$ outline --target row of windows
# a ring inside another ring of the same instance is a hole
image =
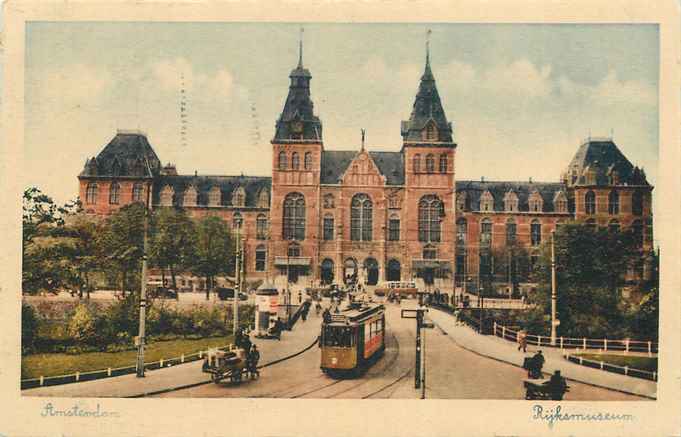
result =
[[[421,154],[416,154],[413,158],[413,169],[414,173],[426,172],[427,173],[435,173],[435,156],[431,154],[426,155],[425,160],[425,168],[422,169],[421,164]],[[446,154],[441,154],[439,157],[439,173],[446,173],[448,166],[448,158]]]
[[[278,158],[278,170],[289,170],[288,157],[286,152],[280,151]],[[291,165],[290,169],[295,170],[300,170],[300,156],[298,152],[293,152],[291,155]],[[312,166],[312,153],[307,151],[304,155],[304,161],[303,165],[305,170],[311,170]]]
[[[418,220],[418,240],[424,242],[441,242],[441,223],[444,216],[444,206],[441,200],[435,195],[426,195],[419,201]],[[355,241],[373,241],[373,202],[367,194],[359,193],[354,195],[351,201],[350,230],[350,240]],[[306,211],[304,195],[297,193],[290,193],[285,197],[283,212],[283,238],[287,240],[304,240],[305,236]],[[393,215],[388,222],[388,240],[398,242],[400,233],[400,219]],[[332,240],[334,236],[334,219],[330,216],[323,219],[323,240]]]
[[[195,186],[189,186],[184,190],[183,197],[183,206],[198,206],[198,192]],[[244,207],[246,204],[246,191],[242,185],[232,191],[231,205],[234,207]],[[213,186],[208,192],[208,206],[218,206],[222,205],[223,192],[219,186]],[[161,190],[159,194],[160,206],[172,206],[173,202],[174,190],[172,186],[166,185]],[[269,191],[266,189],[261,189],[257,196],[256,206],[259,208],[269,208]]]
[[[479,202],[479,211],[486,212],[495,211],[495,201],[494,197],[488,189],[481,194]],[[505,212],[519,212],[519,199],[517,195],[514,191],[508,191],[503,198]],[[538,191],[534,191],[529,195],[528,202],[528,208],[530,212],[543,212],[544,208],[544,204],[542,196]],[[560,191],[555,194],[553,201],[554,205],[554,211],[560,213],[568,213],[568,200],[564,192]],[[459,211],[466,211],[471,210],[471,200],[467,193],[461,192],[457,194],[456,206]]]
[[[620,213],[620,206],[619,191],[610,191],[608,198],[608,213],[611,215],[616,215]],[[632,195],[632,214],[640,217],[643,213],[643,193],[639,191],[634,191]],[[585,195],[584,201],[585,203],[585,213],[588,215],[594,215],[596,212],[597,201],[595,193],[590,190]]]
[[[480,231],[479,240],[481,246],[490,246],[492,241],[492,221],[488,218],[484,218],[480,223]],[[538,220],[533,220],[530,225],[530,241],[532,246],[539,246],[542,241],[542,223]],[[456,221],[456,237],[457,245],[465,246],[467,238],[467,219],[461,218]],[[507,244],[512,244],[516,242],[517,236],[517,226],[513,218],[509,218],[506,223],[506,240]],[[643,224],[641,220],[635,220],[631,226],[635,233],[642,242],[643,234]],[[614,232],[619,232],[621,228],[620,224],[617,220],[613,219],[607,225],[609,231]],[[584,223],[588,226],[597,227],[596,220],[590,219]],[[647,231],[649,234],[652,230],[652,226],[648,226]],[[560,226],[564,222],[558,221],[555,226]],[[651,239],[647,235],[645,239]]]
[[[89,183],[86,188],[86,204],[97,204],[99,193],[99,187],[98,183]],[[120,203],[121,185],[116,182],[112,182],[109,187],[109,204],[113,204],[116,205]],[[132,188],[132,198],[133,202],[139,202],[143,200],[144,187],[142,183],[135,183]]]

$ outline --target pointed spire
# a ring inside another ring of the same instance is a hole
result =
[[[432,78],[432,73],[430,65],[430,36],[433,30],[429,29],[428,29],[426,33],[426,63],[425,68],[424,77]]]
[[[302,63],[303,55],[303,37],[304,29],[301,25],[300,29],[299,42],[299,58],[298,69],[302,69],[303,67],[303,61]]]
[[[361,130],[361,151],[363,152],[365,149],[365,130],[363,127]]]

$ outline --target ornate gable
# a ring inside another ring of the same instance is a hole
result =
[[[359,151],[341,177],[341,183],[345,185],[374,186],[386,184],[386,178],[380,171],[368,152],[364,151]]]

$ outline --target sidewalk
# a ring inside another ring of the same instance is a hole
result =
[[[134,374],[83,382],[24,390],[21,392],[22,396],[71,397],[128,397],[141,396],[149,393],[201,383],[210,380],[210,375],[201,371],[203,360],[152,371],[145,371],[145,378],[138,378]],[[266,364],[300,351],[311,344],[319,334],[321,318],[312,312],[305,323],[299,320],[292,331],[283,331],[281,341],[251,338],[252,342],[260,348],[261,358],[260,364]]]
[[[556,370],[560,370],[562,375],[566,378],[587,384],[601,387],[654,399],[656,398],[657,384],[655,382],[590,368],[569,362],[563,358],[562,350],[551,348],[538,348],[534,346],[531,351],[541,349],[546,359],[543,370],[546,373],[552,373]],[[453,316],[437,309],[430,307],[428,314],[429,318],[454,341],[462,347],[484,356],[521,367],[526,354],[518,351],[516,345],[500,338],[493,336],[480,335],[471,328],[464,324],[457,325]]]

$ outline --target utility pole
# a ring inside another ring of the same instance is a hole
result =
[[[148,226],[150,210],[150,206],[151,184],[146,184],[146,198],[144,214],[143,254],[142,259],[142,264],[140,298],[139,327],[137,342],[137,352],[136,377],[145,377],[144,360],[145,334],[146,306],[147,267],[148,241]]]
[[[556,319],[557,290],[556,289],[556,272],[555,249],[555,230],[552,230],[551,233],[551,335],[550,344],[555,347],[556,341],[556,329],[559,322]]]
[[[419,308],[417,309],[403,309],[401,312],[401,318],[407,318],[416,319],[416,337],[415,372],[415,389],[422,389],[421,398],[425,400],[425,356],[424,349],[422,345],[421,329],[432,329],[434,326],[432,322],[424,322],[424,313],[429,310],[426,308]],[[424,334],[423,340],[425,340],[425,332]],[[422,292],[419,292],[420,296],[421,297]],[[425,341],[423,341],[423,345],[425,345]]]

